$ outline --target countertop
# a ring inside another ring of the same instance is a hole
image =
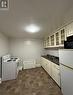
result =
[[[54,56],[50,55],[45,55],[41,56],[47,59],[48,60],[49,60],[54,63],[58,65],[59,65],[59,57]]]

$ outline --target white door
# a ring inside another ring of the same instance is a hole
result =
[[[63,95],[73,95],[73,70],[69,68],[62,65],[60,65],[61,71],[61,86]]]

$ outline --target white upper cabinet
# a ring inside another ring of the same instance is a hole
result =
[[[65,29],[66,29],[66,33],[67,37],[73,35],[73,21],[71,24],[67,25]]]
[[[57,47],[64,46],[64,40],[66,40],[66,35],[65,28],[61,29],[50,36],[45,39],[44,42],[44,48],[48,48],[51,47],[49,48],[53,47]]]
[[[48,48],[51,47],[49,48],[54,47],[63,47],[64,46],[64,42],[68,36],[69,36],[73,35],[73,21],[72,23],[56,31],[56,32],[49,36],[45,38],[44,43],[44,47],[46,48]]]

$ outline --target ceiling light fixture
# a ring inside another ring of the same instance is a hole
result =
[[[25,31],[32,33],[39,32],[40,30],[41,29],[37,26],[33,24],[30,25],[25,27]]]

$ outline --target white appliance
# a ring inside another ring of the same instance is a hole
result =
[[[2,81],[10,80],[15,79],[16,79],[18,72],[17,66],[18,58],[10,58],[12,57],[8,54],[9,55],[6,55],[2,57]]]
[[[11,60],[11,55],[9,54],[2,56],[2,62],[8,62],[6,61]]]
[[[59,57],[60,63],[61,77],[61,87],[63,95],[73,95],[73,49],[61,49],[63,50],[59,50]]]

